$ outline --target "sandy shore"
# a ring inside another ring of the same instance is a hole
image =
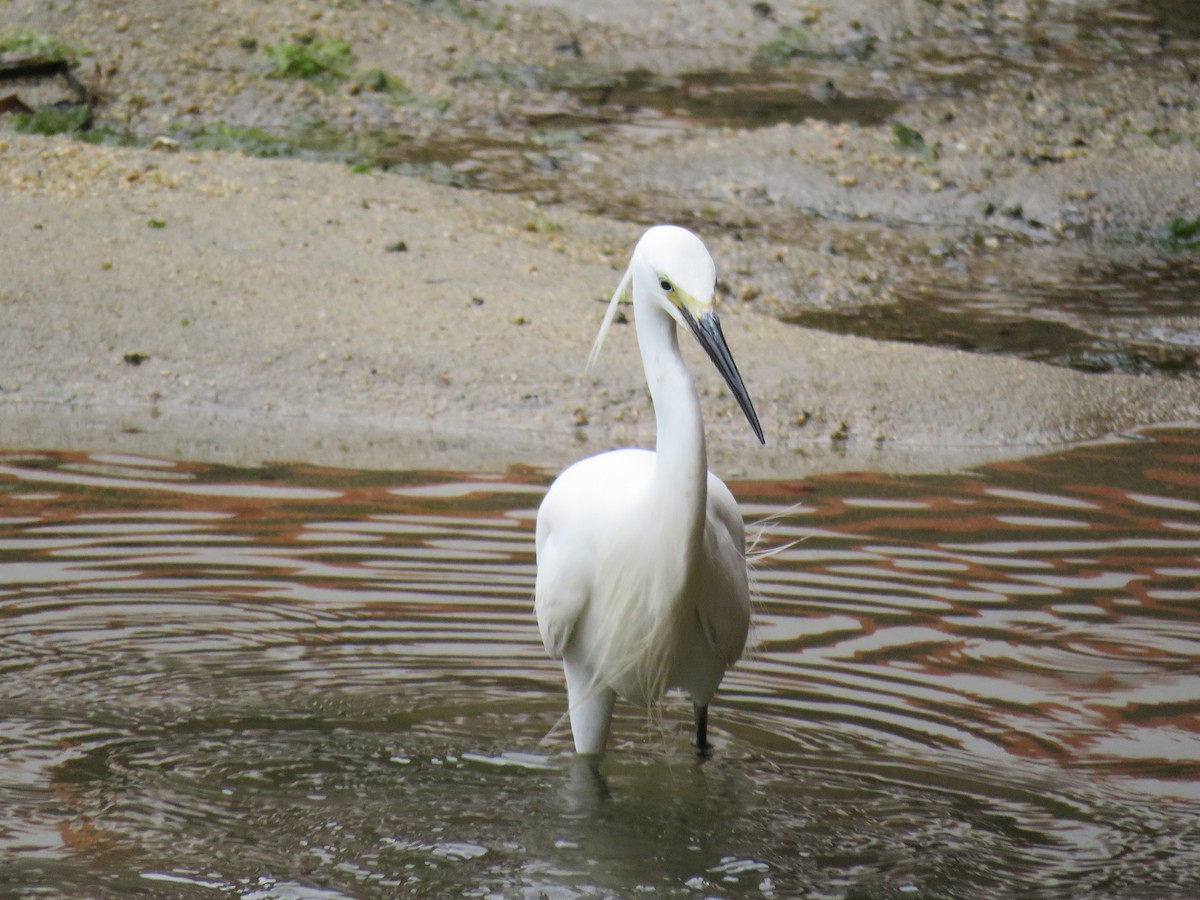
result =
[[[0,447],[72,448],[242,463],[283,460],[345,466],[497,470],[516,463],[556,468],[590,451],[653,440],[653,422],[630,327],[617,328],[593,373],[582,368],[606,301],[643,226],[568,203],[549,206],[512,195],[458,189],[392,173],[354,174],[345,164],[250,158],[240,154],[91,146],[68,138],[0,133]],[[835,468],[939,470],[1103,437],[1148,424],[1200,419],[1200,394],[1194,381],[1142,376],[1085,374],[1026,361],[829,335],[782,324],[769,305],[734,296],[722,306],[723,326],[766,429],[767,448],[759,448],[732,400],[695,347],[687,347],[703,398],[713,464],[726,476],[790,475]],[[723,274],[748,271],[747,254],[766,260],[780,240],[740,243],[730,229],[715,227],[703,234]],[[670,161],[695,159],[697,143],[656,151],[659,190],[673,191]],[[741,135],[715,136],[714,158],[731,168]],[[868,281],[833,260],[827,273],[861,293]],[[1171,157],[1161,164],[1184,180],[1193,177],[1193,163]],[[808,267],[822,264],[811,247],[796,244],[793,257]],[[795,126],[810,138],[820,127]]]
[[[581,367],[604,308],[640,228],[561,210],[534,210],[519,200],[440,187],[402,176],[351,174],[340,165],[90,147],[67,139],[9,138],[2,158],[9,181],[0,233],[5,277],[0,409],[6,446],[114,449],[224,461],[297,460],[355,466],[489,468],[515,463],[556,466],[588,450],[652,439],[652,420],[629,328],[618,329],[593,374]],[[1088,375],[1029,362],[829,335],[786,325],[743,304],[726,303],[725,329],[764,422],[769,447],[759,450],[718,379],[693,351],[715,459],[734,473],[784,473],[828,466],[938,467],[1080,441],[1141,425],[1196,416],[1197,394],[1191,382],[1144,377]],[[535,216],[556,227],[529,230]]]

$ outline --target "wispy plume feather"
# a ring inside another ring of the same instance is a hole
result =
[[[633,271],[632,264],[627,269],[611,299],[604,319],[589,355],[585,371],[589,371],[593,368],[611,324],[614,320],[620,301],[630,295],[632,284]]]

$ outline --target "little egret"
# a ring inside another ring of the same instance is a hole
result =
[[[611,301],[588,360],[594,363],[622,298],[631,291],[637,337],[657,421],[656,451],[624,449],[601,453],[573,464],[554,481],[539,509],[536,527],[537,569],[534,607],[546,651],[563,659],[572,732],[578,754],[601,754],[606,746],[615,696],[645,707],[653,704],[671,687],[688,691],[694,704],[696,750],[707,751],[707,708],[728,667],[741,657],[749,629],[750,609],[743,521],[731,492],[707,467],[705,439],[699,401],[677,345],[677,323],[691,330],[727,382],[760,442],[765,442],[754,408],[725,341],[715,309],[715,266],[704,244],[687,229],[662,224],[645,232]]]

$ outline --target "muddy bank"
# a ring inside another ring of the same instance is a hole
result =
[[[584,375],[582,365],[607,298],[641,228],[564,210],[538,209],[513,198],[456,190],[392,175],[354,175],[341,165],[92,147],[63,138],[8,138],[3,157],[8,182],[0,240],[4,250],[4,364],[0,393],[7,445],[36,444],[44,434],[58,447],[86,434],[86,446],[131,448],[238,461],[282,458],[403,467],[475,460],[558,465],[585,450],[652,439],[652,423],[631,332],[620,328],[596,371]],[[1092,376],[1029,362],[835,336],[789,326],[737,302],[724,305],[725,329],[768,432],[768,452],[755,448],[735,404],[693,351],[715,456],[732,472],[795,471],[816,465],[909,465],[923,455],[936,465],[1076,441],[1147,423],[1196,415],[1194,385],[1185,381],[1129,376]],[[734,240],[718,235],[711,242],[717,260]],[[381,439],[404,451],[375,448]]]
[[[1013,358],[830,334],[784,323],[799,311],[887,303],[925,285],[1038,290],[1115,256],[1168,262],[1189,251],[1159,240],[1168,221],[1195,217],[1197,90],[1174,48],[1149,21],[1114,19],[1103,33],[1131,34],[1124,49],[1091,39],[1055,5],[1002,4],[980,23],[969,12],[917,3],[896,5],[670,4],[639,23],[565,3],[510,6],[200,3],[164,16],[157,4],[95,4],[75,15],[20,1],[0,11],[0,30],[35,29],[96,51],[80,65],[99,97],[93,128],[119,136],[97,146],[72,138],[0,133],[0,266],[0,444],[130,451],[233,462],[285,459],[344,465],[494,469],[516,462],[557,467],[586,452],[653,439],[652,420],[629,328],[618,329],[594,373],[581,371],[603,307],[645,222],[680,220],[704,234],[723,277],[725,330],[767,430],[766,451],[754,444],[736,407],[693,347],[715,464],[728,476],[849,468],[940,469],[1200,416],[1193,378],[1084,372]],[[790,83],[898,104],[890,119],[864,124],[809,117],[760,128],[722,126],[655,108],[615,111],[569,86],[616,83],[636,67],[684,91],[702,56],[717,67],[770,72]],[[305,124],[336,136],[376,135],[426,154],[387,170],[315,151],[265,160]],[[348,45],[345,75],[326,81],[273,74],[268,48],[298,40]],[[473,150],[444,163],[427,152],[469,136]],[[198,135],[228,137],[227,149],[202,150]],[[1182,310],[1175,333],[1196,331],[1194,311]],[[244,145],[248,127],[264,129],[267,144]]]

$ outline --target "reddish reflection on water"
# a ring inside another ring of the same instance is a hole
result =
[[[499,476],[334,471],[301,467],[243,470],[106,455],[10,453],[0,463],[0,888],[103,897],[158,890],[197,896],[479,892],[622,896],[645,886],[670,894],[912,893],[959,896],[1021,885],[1042,891],[1185,892],[1200,863],[1200,430],[1178,429],[956,475],[923,478],[857,474],[734,485],[750,521],[762,521],[754,653],[729,676],[712,710],[718,756],[697,768],[686,747],[687,704],[669,703],[661,720],[623,708],[603,780],[567,765],[561,672],[542,652],[531,613],[533,516],[549,475],[517,469]]]
[[[873,475],[824,479],[814,484],[802,511],[774,527],[772,538],[802,540],[766,565],[757,581],[764,598],[764,661],[795,652],[819,688],[812,713],[843,698],[879,710],[886,727],[921,741],[936,741],[986,754],[1010,753],[1160,781],[1151,788],[1166,795],[1200,796],[1194,783],[1200,772],[1200,501],[1200,445],[1192,432],[1159,433],[1152,444],[1103,444],[1059,456],[994,466],[968,476],[910,479]],[[796,634],[773,641],[776,616]],[[801,627],[787,617],[797,606],[811,612]]]

